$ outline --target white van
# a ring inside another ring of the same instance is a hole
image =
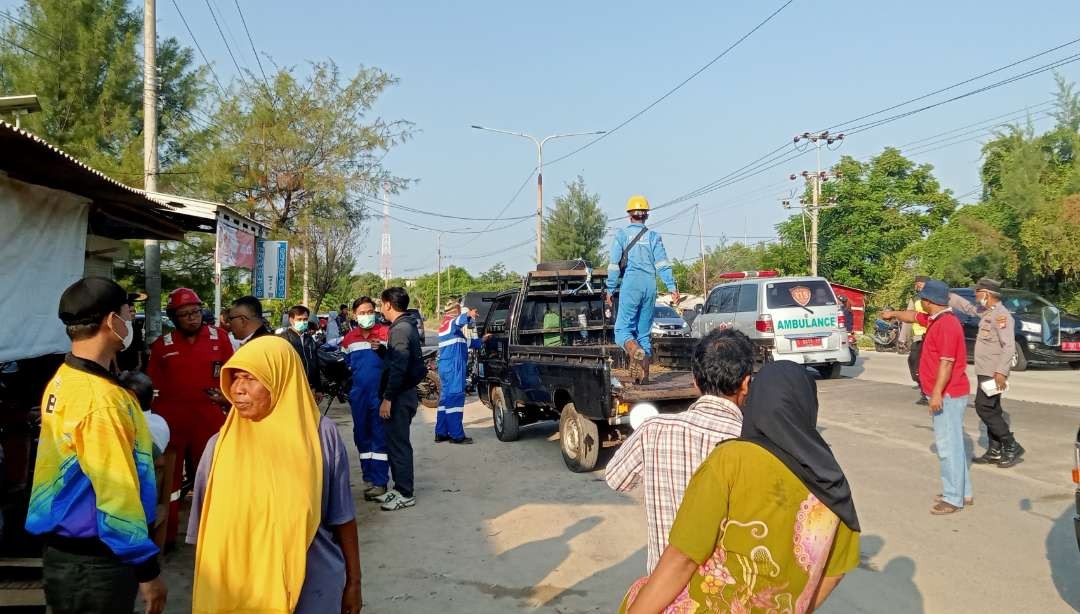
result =
[[[788,360],[816,368],[824,378],[839,378],[842,365],[850,361],[851,357],[843,315],[829,281],[820,277],[770,277],[766,271],[752,278],[748,273],[744,278],[717,286],[710,291],[701,313],[692,323],[692,335],[700,339],[714,329],[733,328],[747,334],[758,348],[761,360]]]

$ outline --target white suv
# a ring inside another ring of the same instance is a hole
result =
[[[828,281],[820,277],[771,277],[761,276],[742,279],[714,287],[710,292],[700,314],[692,323],[692,336],[700,338],[717,328],[733,328],[747,334],[758,348],[762,360],[788,360],[815,367],[824,378],[839,378],[842,365],[848,363],[851,358],[842,310]]]

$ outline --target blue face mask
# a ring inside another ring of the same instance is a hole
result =
[[[299,320],[294,322],[293,323],[293,327],[296,332],[301,333],[306,332],[309,326],[309,322],[305,320]]]

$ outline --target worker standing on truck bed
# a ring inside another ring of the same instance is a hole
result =
[[[659,234],[646,228],[645,223],[649,214],[649,204],[645,196],[635,195],[628,200],[627,211],[630,221],[629,226],[616,232],[611,246],[609,262],[618,266],[617,273],[609,270],[607,281],[607,301],[610,306],[613,301],[612,296],[618,287],[619,300],[615,326],[615,342],[626,350],[637,379],[642,383],[648,382],[652,351],[650,338],[655,301],[657,296],[656,279],[658,274],[672,295],[673,302],[678,303],[680,296],[675,283],[671,265]]]

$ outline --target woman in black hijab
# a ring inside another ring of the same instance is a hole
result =
[[[812,611],[820,606],[846,573],[859,564],[859,527],[849,485],[831,450],[816,429],[818,405],[815,382],[803,366],[786,360],[767,364],[754,379],[743,412],[742,437],[719,444],[692,478],[673,526],[668,545],[652,575],[631,586],[621,612],[719,612],[781,609],[799,613]]]

